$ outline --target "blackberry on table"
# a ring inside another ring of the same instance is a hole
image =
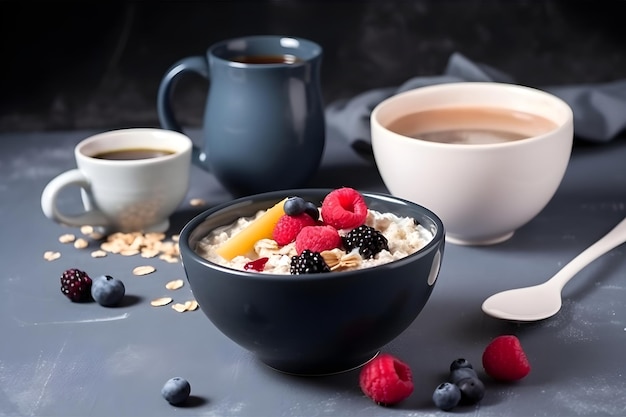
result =
[[[77,269],[68,269],[62,273],[60,280],[61,282],[61,292],[73,302],[77,302],[89,300],[91,297],[91,292],[92,280],[84,271]]]
[[[349,252],[356,248],[358,248],[360,254],[364,259],[372,258],[377,254],[383,250],[389,250],[388,241],[382,233],[372,227],[366,225],[362,225],[350,231],[343,239],[344,246],[347,252]]]
[[[319,252],[315,252],[305,249],[300,255],[291,257],[290,272],[293,275],[313,273],[317,273],[330,272],[330,269]]]

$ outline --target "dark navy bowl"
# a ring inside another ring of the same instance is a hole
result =
[[[241,217],[251,216],[260,210],[269,208],[285,197],[297,195],[319,204],[331,190],[321,189],[303,189],[267,193],[241,198],[210,209],[193,218],[182,230],[179,243],[182,260],[190,287],[203,312],[222,333],[272,368],[289,373],[311,375],[335,373],[355,368],[371,359],[381,348],[402,333],[416,318],[429,298],[437,278],[444,250],[444,229],[441,220],[431,211],[414,203],[384,194],[362,193],[370,209],[413,218],[433,233],[434,237],[424,248],[405,258],[384,265],[358,270],[293,276],[242,271],[224,267],[204,259],[195,252],[196,243],[216,227],[229,224]]]

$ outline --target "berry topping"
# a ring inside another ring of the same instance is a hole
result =
[[[440,409],[444,411],[448,411],[451,410],[458,405],[461,399],[462,395],[460,390],[458,386],[449,382],[444,382],[437,386],[433,393],[432,398],[435,405]]]
[[[284,199],[269,209],[261,216],[252,222],[245,228],[233,236],[216,249],[216,253],[225,259],[230,260],[239,255],[244,255],[253,249],[256,241],[266,238],[271,238],[273,233],[274,228],[281,216],[285,214],[284,209],[284,205],[287,199]]]
[[[318,226],[306,226],[299,232],[296,238],[296,249],[297,253],[301,253],[307,249],[314,252],[322,252],[326,250],[331,250],[340,247],[342,244],[342,240],[336,229],[331,226],[325,225]]]
[[[99,304],[106,307],[110,307],[119,304],[124,297],[125,293],[125,287],[122,281],[116,279],[108,275],[102,275],[94,278],[91,288],[91,294],[94,300]]]
[[[168,380],[164,385],[161,390],[162,395],[169,403],[173,405],[177,405],[182,403],[187,400],[191,392],[191,388],[189,382],[183,378],[179,377],[175,377]]]
[[[292,275],[296,275],[314,273],[319,273],[330,272],[330,269],[324,260],[320,253],[307,250],[304,250],[300,255],[291,257],[290,272]]]
[[[387,239],[384,237],[382,233],[367,225],[362,225],[350,231],[343,239],[343,244],[347,252],[349,252],[356,248],[358,248],[360,254],[364,259],[372,258],[377,254],[383,250],[389,250]]]
[[[521,379],[528,375],[531,368],[529,362],[518,338],[513,335],[502,335],[493,339],[483,352],[482,361],[485,372],[490,376],[495,379],[503,381],[513,381]]]
[[[286,245],[294,241],[302,229],[307,226],[312,226],[316,224],[316,221],[312,219],[309,215],[303,212],[296,215],[288,215],[286,214],[280,217],[273,231],[273,239],[281,246]]]
[[[301,214],[305,212],[305,207],[306,201],[301,197],[295,196],[297,197],[291,197],[286,200],[284,206],[284,213],[290,216],[295,216]]]
[[[360,386],[364,394],[380,405],[393,405],[407,398],[413,391],[413,384],[411,371],[409,366],[391,355],[387,354],[381,354],[364,366],[360,373],[359,380]]]
[[[321,213],[324,222],[338,229],[351,229],[361,225],[365,222],[368,211],[367,207],[362,195],[354,189],[345,187],[331,191],[322,202]]]
[[[89,300],[91,295],[92,280],[84,271],[76,269],[68,269],[62,273],[60,280],[61,282],[61,292],[74,302],[79,302]]]
[[[269,259],[268,257],[262,257],[255,260],[248,262],[244,265],[244,270],[261,272],[264,270],[265,266]]]
[[[306,202],[305,205],[305,212],[315,220],[319,220],[319,210],[317,206],[312,202]]]
[[[461,402],[468,405],[477,403],[481,401],[485,394],[485,387],[483,383],[479,378],[475,377],[471,377],[469,378],[465,378],[455,383],[461,392]]]

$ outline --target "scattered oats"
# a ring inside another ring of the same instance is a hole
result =
[[[88,235],[91,239],[98,240],[102,239],[105,236],[101,233],[97,232],[93,232]]]
[[[178,280],[174,280],[170,281],[165,285],[166,289],[171,290],[176,290],[182,287],[183,287],[184,283],[182,279],[176,279]]]
[[[203,206],[207,203],[201,198],[192,198],[189,202],[190,205],[196,207]]]
[[[164,240],[166,236],[165,235],[164,233],[157,232],[154,232],[150,233],[146,233],[145,235],[145,239],[147,239],[149,241],[160,241]]]
[[[44,252],[44,259],[48,261],[53,261],[60,258],[61,257],[61,253],[59,252],[51,251],[48,251]]]
[[[74,247],[77,249],[82,249],[87,248],[89,244],[88,241],[82,238],[78,238],[74,243]]]
[[[150,303],[153,306],[157,307],[164,306],[172,302],[174,300],[170,297],[163,297],[152,300]]]
[[[173,305],[172,304],[172,308],[178,312],[181,313],[188,311],[193,311],[197,309],[198,308],[198,304],[196,300],[189,300],[191,301],[187,301],[183,304],[181,303],[177,303]]]
[[[100,249],[107,252],[114,253],[118,253],[122,250],[119,245],[115,243],[110,241],[105,241],[107,242],[103,242],[100,246]]]
[[[108,253],[102,250],[98,250],[91,252],[91,257],[93,258],[97,258],[106,257]]]
[[[85,225],[80,228],[81,233],[85,235],[90,235],[94,232],[94,228],[92,226],[88,225]]]
[[[171,236],[171,240],[174,242],[179,242],[179,238],[180,236],[179,234],[175,234]]]
[[[176,263],[179,261],[178,257],[166,254],[164,254],[159,256],[159,259],[163,260],[169,263]]]
[[[177,303],[172,305],[172,308],[176,311],[180,313],[187,311],[187,307],[186,304]]]
[[[58,240],[62,243],[69,243],[74,242],[76,238],[74,234],[64,234],[60,236]]]
[[[155,272],[156,270],[153,266],[147,265],[143,266],[134,267],[133,272],[132,270],[133,275],[140,276],[146,275]]]
[[[144,258],[151,258],[155,257],[159,254],[159,250],[155,249],[151,249],[143,248],[141,251],[141,256]]]
[[[137,249],[133,248],[127,248],[129,249],[124,249],[119,252],[120,255],[125,256],[133,256],[138,254],[141,252]]]

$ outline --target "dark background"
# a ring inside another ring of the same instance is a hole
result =
[[[101,129],[142,126],[158,126],[155,100],[160,79],[170,65],[183,56],[202,54],[211,43],[227,38],[255,34],[275,34],[305,37],[318,42],[325,50],[321,80],[326,103],[373,88],[397,85],[415,75],[437,75],[443,71],[451,53],[458,51],[473,60],[491,65],[511,74],[521,83],[533,86],[606,82],[626,77],[626,1],[408,0],[332,1],[261,0],[257,1],[81,2],[0,1],[0,41],[2,56],[0,71],[0,131],[28,131],[74,129]],[[175,97],[175,109],[184,126],[199,126],[208,85],[201,77],[187,76],[179,83]]]

